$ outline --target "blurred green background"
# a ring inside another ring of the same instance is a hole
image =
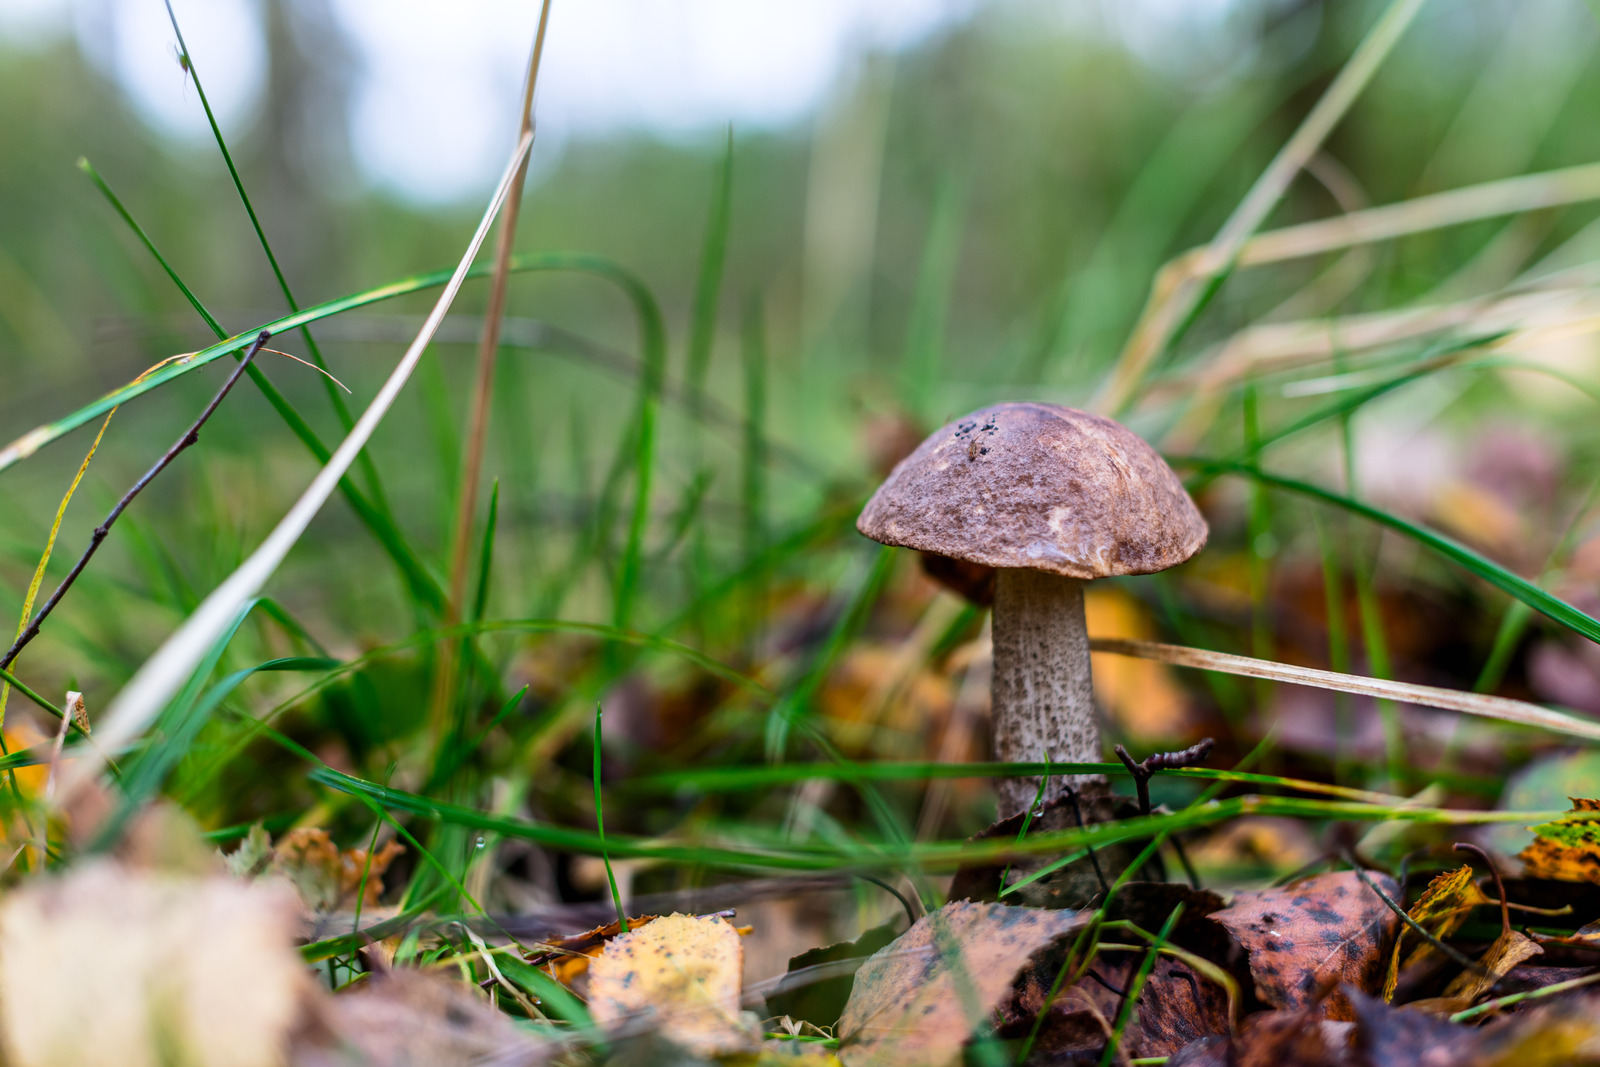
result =
[[[764,125],[708,121],[689,131],[571,129],[537,147],[517,248],[595,253],[636,272],[660,302],[669,334],[667,385],[636,624],[781,678],[804,662],[870,575],[872,550],[847,524],[888,466],[935,425],[1000,398],[1088,404],[1118,355],[1164,262],[1210,239],[1318,99],[1385,4],[1280,0],[1207,5],[1200,23],[1180,6],[995,2],[952,18],[901,50],[853,50],[828,91],[796,120]],[[74,162],[86,156],[227,330],[244,331],[283,313],[282,299],[213,144],[157,131],[71,34],[0,41],[0,436],[9,439],[81,405],[211,334]],[[1552,330],[1476,315],[1538,265],[1588,262],[1592,203],[1500,217],[1233,275],[1123,417],[1166,448],[1225,456],[1351,392],[1304,385],[1345,371],[1340,363],[1252,369],[1229,380],[1198,435],[1182,433],[1198,378],[1247,327],[1449,304],[1468,308],[1457,328],[1360,352],[1392,370],[1491,337],[1501,353],[1600,387],[1586,279],[1570,285]],[[1214,527],[1208,552],[1173,579],[1130,579],[1099,618],[1135,634],[1467,688],[1481,679],[1507,601],[1401,539],[1230,480],[1194,486]],[[1420,15],[1265,228],[1600,158],[1600,22],[1579,0],[1435,0]],[[1563,596],[1600,606],[1600,556],[1584,505],[1600,431],[1590,396],[1525,368],[1474,366],[1431,373],[1309,427],[1261,456],[1267,467],[1344,491],[1347,459],[1361,496],[1459,535],[1514,571],[1537,577],[1558,554]],[[500,480],[490,617],[608,620],[628,518],[627,461],[641,355],[629,305],[594,278],[532,273],[513,279],[485,476]],[[337,21],[311,0],[262,0],[253,9],[268,56],[260,97],[224,130],[296,296],[306,305],[454,263],[482,204],[477,192],[444,203],[409,199],[352,163],[353,78],[340,74]],[[255,389],[242,384],[199,440],[130,510],[72,598],[17,667],[47,693],[81,687],[99,704],[259,540],[317,469]],[[433,572],[444,575],[484,284],[470,285],[371,449],[398,523]],[[1267,716],[1306,762],[1382,761],[1383,731],[1370,705],[1162,674],[1153,696],[1105,695],[1124,738],[1226,733],[1225,752],[1247,748]],[[271,595],[339,657],[404,638],[426,620],[367,530],[335,499],[274,581]],[[121,409],[65,518],[45,589],[51,589],[111,503],[190,421],[222,378],[217,365]],[[59,500],[91,439],[83,430],[0,475],[0,614],[17,612]],[[433,300],[422,293],[335,318],[314,328],[330,368],[364,407]],[[1512,633],[1491,687],[1600,713],[1600,660],[1537,621]],[[690,354],[696,292],[724,165],[732,180],[727,251],[702,385]],[[893,648],[910,634],[933,594],[908,558],[894,560],[886,598],[850,638]],[[1498,774],[1503,753],[1475,749],[1432,716],[1406,714],[1412,756]],[[553,706],[570,697],[560,656],[537,642],[502,648],[503,698],[529,679]],[[261,365],[326,442],[341,436],[323,386],[308,368],[264,354]],[[421,721],[428,668],[401,659],[361,697],[396,722]],[[375,737],[303,727],[325,759],[359,766]],[[671,675],[645,701],[664,722],[680,690],[704,717],[722,701]],[[270,814],[285,798],[217,799],[213,825]],[[978,632],[971,614],[949,616],[934,662]],[[755,574],[762,590],[752,602],[704,599]],[[886,669],[867,659],[830,676],[836,689]],[[265,623],[241,639],[266,655],[286,640]],[[194,49],[201,78],[230,60]],[[323,37],[282,31],[316,15]],[[307,356],[298,333],[274,345]],[[1140,719],[1152,700],[1179,710]]]

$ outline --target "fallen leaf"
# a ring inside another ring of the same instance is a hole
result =
[[[1148,931],[1161,928],[1178,904],[1185,906],[1180,920],[1167,937],[1172,948],[1188,953],[1187,960],[1162,954],[1147,979],[1136,1011],[1125,1032],[1120,1047],[1130,1055],[1149,1057],[1170,1055],[1205,1035],[1227,1032],[1231,1027],[1230,992],[1237,994],[1240,981],[1226,968],[1209,962],[1238,954],[1229,933],[1206,917],[1223,908],[1216,894],[1178,883],[1126,883],[1107,909],[1108,921],[1128,921]],[[1058,994],[1045,1027],[1057,1026],[1057,1018],[1083,1013],[1105,1020],[1106,1033],[1121,1007],[1121,991],[1127,988],[1146,955],[1142,946],[1135,952],[1101,951],[1088,974]],[[1057,976],[1055,967],[1029,966],[1019,976],[1013,996],[998,1010],[1002,1026],[1001,1037],[1025,1036],[1045,1004]],[[1095,1029],[1073,1019],[1064,1029],[1072,1041],[1088,1041]],[[1104,1048],[1104,1033],[1095,1044],[1082,1046],[1078,1051]],[[1070,1050],[1061,1038],[1054,1044],[1059,1053]]]
[[[1600,800],[1576,798],[1569,798],[1574,806],[1569,814],[1576,817],[1538,825],[1531,828],[1536,835],[1535,839],[1518,854],[1528,877],[1563,881],[1600,883]]]
[[[1356,1045],[1371,1063],[1380,1067],[1404,1064],[1420,1067],[1457,1067],[1481,1040],[1480,1030],[1452,1023],[1412,1007],[1396,1008],[1383,999],[1352,990],[1346,993],[1356,1015]]]
[[[1600,777],[1600,750],[1586,748],[1556,752],[1534,758],[1509,775],[1495,807],[1499,811],[1548,811],[1570,802],[1569,798],[1589,790]],[[1478,829],[1478,839],[1480,843],[1508,856],[1514,855],[1534,839],[1532,832],[1524,825],[1513,822],[1491,824]],[[1591,548],[1600,550],[1600,536],[1591,541]],[[1600,553],[1595,560],[1600,565]]]
[[[1444,989],[1443,997],[1459,998],[1465,1006],[1472,1004],[1514,968],[1530,958],[1543,954],[1543,949],[1529,937],[1515,930],[1505,930],[1484,954],[1479,963],[1486,973],[1482,975],[1466,969]]]
[[[288,879],[309,910],[325,913],[355,906],[358,894],[363,907],[376,907],[384,889],[383,874],[394,860],[406,850],[397,842],[390,840],[368,859],[367,849],[356,848],[340,851],[325,830],[318,828],[296,828],[287,833],[271,852],[270,869]],[[231,871],[248,878],[264,873],[262,852],[266,832],[258,827],[253,829],[233,854],[224,857]]]
[[[261,823],[257,823],[250,828],[233,853],[224,855],[223,859],[228,872],[235,877],[249,881],[263,874],[270,868],[273,857],[271,838]]]
[[[1571,934],[1562,936],[1534,933],[1535,939],[1542,944],[1558,944],[1600,948],[1600,919],[1583,925]]]
[[[107,860],[83,862],[66,877],[40,879],[12,892],[0,910],[0,1023],[9,1067],[55,1067],[66,1064],[114,1064],[123,1067],[187,1064],[228,1067],[268,1067],[282,1062],[292,1024],[309,989],[303,964],[294,947],[299,911],[290,891],[278,885],[245,885],[225,877],[191,879],[138,870]]]
[[[1357,1012],[1356,1043],[1374,1067],[1567,1067],[1600,1063],[1600,998],[1590,994],[1572,994],[1482,1026],[1461,1026],[1406,1008],[1394,1008],[1379,999],[1352,993],[1350,998]]]
[[[867,930],[858,939],[811,950],[792,958],[787,972],[773,991],[765,997],[769,1017],[787,1016],[822,1027],[832,1027],[837,1023],[852,990],[856,973],[864,960],[894,940],[903,921],[896,919]]]
[[[697,1055],[708,1056],[751,1050],[757,1042],[739,1013],[744,948],[739,933],[719,916],[696,917],[675,913],[611,940],[589,966],[589,1008],[596,1024],[610,1031],[649,1015],[663,1038]]]
[[[763,1041],[756,1057],[749,1063],[750,1067],[842,1067],[839,1058],[829,1049],[816,1043],[791,1040],[768,1039]]]
[[[1471,865],[1464,865],[1460,868],[1436,875],[1406,913],[1421,927],[1441,940],[1455,933],[1468,918],[1472,909],[1483,904],[1495,903],[1478,888]],[[1392,1000],[1401,970],[1421,964],[1439,951],[1408,927],[1400,929],[1391,957],[1383,988],[1383,1000]]]
[[[582,976],[587,974],[590,962],[604,950],[608,942],[622,933],[620,922],[614,921],[583,933],[542,943],[543,949],[530,952],[526,961],[535,966],[544,967],[550,975],[570,988]],[[628,920],[630,930],[636,930],[656,920],[658,915],[642,915]]]
[[[550,1058],[551,1050],[537,1038],[519,1031],[508,1017],[490,1007],[479,993],[456,980],[435,974],[403,969],[369,979],[349,992],[322,1000],[313,1026],[297,1036],[292,1058],[295,1067],[404,1067],[425,1064],[435,1067],[459,1067],[487,1063],[539,1064]]]
[[[1294,1009],[1311,1002],[1322,985],[1332,981],[1347,982],[1359,989],[1376,991],[1383,982],[1383,960],[1400,921],[1354,872],[1336,872],[1316,876],[1281,888],[1237,893],[1231,906],[1210,916],[1224,925],[1247,951],[1258,998],[1275,1008]],[[1353,1017],[1349,1003],[1340,991],[1322,1001],[1321,1011],[1328,1019],[1347,1020]],[[1369,876],[1391,896],[1398,891],[1394,881],[1381,873]]]
[[[1136,1009],[1125,1029],[1120,1046],[1126,1055],[1141,1057],[1169,1056],[1205,1036],[1228,1033],[1230,1025],[1227,991],[1194,970],[1185,961],[1161,955],[1147,978]],[[1132,952],[1101,952],[1091,969],[1096,977],[1086,976],[1059,993],[1039,1039],[1051,1028],[1065,1032],[1052,1038],[1056,1052],[1095,1053],[1096,1062],[1121,1007],[1122,995],[1143,963],[1144,951]],[[1001,1037],[1026,1036],[1048,993],[1049,974],[1037,989],[1029,989],[1001,1014],[1011,1017],[1012,1025],[1000,1031]],[[1104,1027],[1087,1025],[1090,1018],[1102,1021]]]
[[[1033,957],[1087,924],[1086,914],[961,901],[952,903],[924,916],[903,935],[871,957],[858,971],[853,991],[838,1024],[839,1055],[846,1067],[943,1067],[960,1062],[966,1041],[988,1021]]]
[[[1229,1035],[1212,1035],[1191,1043],[1166,1059],[1166,1067],[1402,1067],[1400,1062],[1362,1060],[1350,1045],[1351,1023],[1329,1021],[1319,1016],[1316,1005],[1292,1011],[1260,1012],[1246,1020],[1237,1033]]]

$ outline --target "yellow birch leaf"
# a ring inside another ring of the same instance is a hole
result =
[[[743,965],[743,945],[737,930],[718,916],[697,917],[675,913],[611,940],[589,966],[589,1009],[596,1024],[611,1031],[621,1024],[649,1017],[664,1038],[697,1055],[708,1057],[756,1049],[756,1037],[741,1019],[739,1007]]]
[[[1531,828],[1537,836],[1517,857],[1523,862],[1528,877],[1563,881],[1600,884],[1600,800],[1569,798],[1574,806],[1568,817]]]
[[[1472,908],[1494,902],[1477,887],[1470,864],[1436,876],[1408,911],[1408,915],[1433,936],[1442,939],[1451,935],[1465,922]],[[1383,990],[1383,999],[1392,1000],[1401,970],[1422,962],[1437,951],[1407,926],[1401,929],[1393,950]]]

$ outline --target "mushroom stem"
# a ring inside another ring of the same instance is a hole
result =
[[[992,696],[995,758],[1005,762],[1101,762],[1103,755],[1092,695],[1089,650],[1081,581],[1040,570],[1004,568],[997,573],[993,618],[993,659]],[[1039,777],[999,779],[1000,818],[1026,810],[1039,792]],[[1103,785],[1107,780],[1101,775],[1064,775],[1053,777],[1042,800],[1046,802],[1071,790]]]

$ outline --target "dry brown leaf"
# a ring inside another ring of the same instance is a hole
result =
[[[291,1060],[296,1067],[397,1067],[426,1064],[430,1067],[463,1067],[487,1063],[539,1064],[549,1058],[550,1050],[533,1037],[519,1032],[506,1016],[490,1007],[481,995],[458,980],[413,970],[399,970],[365,981],[354,990],[322,1000],[316,1024],[298,1037]]]
[[[719,916],[698,917],[675,913],[611,940],[589,966],[589,1009],[596,1024],[608,1030],[648,1017],[664,1038],[698,1055],[711,1056],[754,1049],[757,1040],[739,1012],[744,950],[739,933]]]
[[[1529,937],[1515,930],[1505,930],[1478,961],[1486,973],[1480,974],[1464,970],[1445,988],[1443,996],[1447,998],[1459,998],[1466,1006],[1474,1002],[1514,968],[1530,958],[1543,954],[1543,949]]]
[[[921,918],[908,932],[871,957],[857,973],[854,989],[838,1024],[839,1055],[846,1067],[943,1067],[960,1062],[966,1040],[994,1013],[1032,956],[1086,924],[1084,913],[962,902],[951,903]]]
[[[1481,905],[1495,903],[1478,888],[1471,865],[1465,865],[1460,868],[1437,875],[1408,910],[1408,915],[1424,929],[1441,940],[1455,933],[1468,918],[1472,909]],[[1418,965],[1438,952],[1432,945],[1424,941],[1410,927],[1401,930],[1395,942],[1383,988],[1383,999],[1392,1001],[1401,970]]]
[[[1527,877],[1600,884],[1600,800],[1577,798],[1569,798],[1573,805],[1570,815],[1575,817],[1531,827],[1537,836],[1517,857],[1524,863]]]
[[[84,863],[64,878],[42,879],[14,892],[0,909],[0,1015],[9,1067],[63,1067],[67,1065],[267,1067],[282,1062],[288,1035],[308,988],[303,964],[294,947],[298,909],[290,891],[277,885],[247,885],[222,877],[200,880],[165,876],[103,860]]]
[[[231,872],[249,879],[270,869],[289,880],[309,910],[325,913],[356,906],[358,894],[363,908],[376,907],[384,890],[383,875],[391,863],[406,850],[396,841],[388,841],[372,855],[369,863],[367,849],[355,848],[340,851],[325,830],[318,828],[297,828],[290,831],[273,848],[263,828],[253,828],[236,851],[224,858]]]
[[[1294,1009],[1311,1002],[1326,983],[1337,980],[1365,991],[1376,991],[1382,983],[1384,958],[1400,921],[1354,872],[1334,872],[1306,879],[1285,887],[1237,894],[1231,907],[1210,916],[1225,926],[1248,952],[1250,969],[1259,999],[1276,1008]],[[1321,1000],[1322,1012],[1329,1019],[1347,1020],[1353,1018],[1351,1006],[1341,991]],[[1380,873],[1370,876],[1391,898],[1398,890],[1393,880]]]

